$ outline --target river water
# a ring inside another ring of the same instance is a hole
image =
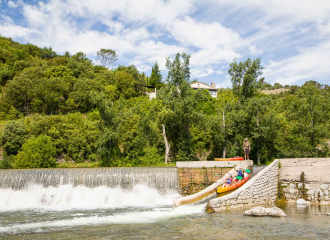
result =
[[[220,213],[204,213],[205,203],[172,208],[172,200],[180,196],[176,187],[169,187],[160,189],[147,183],[140,183],[128,188],[119,186],[113,187],[108,184],[95,187],[71,184],[63,184],[51,186],[37,182],[20,188],[0,187],[0,239],[152,239],[254,239],[330,239],[330,216],[320,215],[314,215],[318,213],[330,213],[330,206],[313,205],[303,208],[299,208],[294,204],[279,205],[288,215],[284,218],[259,218],[243,216],[244,209]]]

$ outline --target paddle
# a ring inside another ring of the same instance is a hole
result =
[[[236,179],[241,180],[244,178],[241,176],[236,176]]]
[[[248,169],[246,169],[245,172],[250,173],[250,170]]]

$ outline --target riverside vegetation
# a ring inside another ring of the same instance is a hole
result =
[[[153,65],[151,77],[139,72],[134,65],[110,68],[118,58],[114,50],[101,49],[97,54],[102,65],[96,65],[81,52],[72,55],[68,52],[60,56],[50,48],[40,48],[31,44],[19,44],[10,38],[0,37],[0,142],[3,160],[0,164],[0,168],[74,167],[115,166],[163,166],[165,151],[162,124],[166,125],[166,135],[171,147],[170,156],[172,161],[211,160],[215,157],[243,156],[242,147],[243,139],[248,137],[252,147],[250,157],[261,163],[267,163],[275,158],[306,157],[328,157],[330,132],[330,87],[310,80],[301,86],[284,86],[291,90],[277,95],[265,95],[258,90],[280,88],[281,84],[269,85],[262,76],[262,68],[260,59],[232,62],[228,71],[232,82],[232,89],[219,89],[217,99],[211,97],[208,91],[190,89],[189,55],[177,54],[174,60],[167,59],[168,76],[164,82],[157,63]],[[157,98],[150,101],[146,93],[146,85],[157,86]]]

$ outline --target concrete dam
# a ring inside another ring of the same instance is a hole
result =
[[[0,205],[5,208],[9,200],[19,196],[29,196],[29,192],[34,191],[37,187],[40,192],[40,197],[33,198],[35,205],[47,203],[55,204],[56,200],[65,205],[66,200],[72,205],[70,198],[75,199],[81,194],[76,188],[83,188],[87,195],[83,198],[88,198],[89,194],[98,195],[103,188],[101,205],[105,207],[115,194],[113,189],[121,189],[122,196],[131,196],[132,192],[141,190],[140,185],[147,187],[146,192],[142,193],[141,203],[154,201],[152,195],[161,202],[166,197],[167,201],[173,201],[174,206],[189,204],[203,200],[207,202],[206,210],[210,212],[216,212],[253,206],[275,202],[276,200],[295,201],[300,198],[321,204],[330,204],[329,192],[330,188],[330,179],[327,171],[330,167],[330,158],[310,158],[306,159],[277,159],[253,175],[243,186],[224,196],[220,197],[216,194],[216,188],[224,183],[228,173],[236,177],[239,165],[244,169],[259,169],[253,166],[253,161],[231,162],[203,161],[195,162],[177,162],[177,167],[113,168],[77,169],[39,169],[17,170],[0,170],[0,190],[5,197],[0,197]],[[78,196],[72,196],[75,192]],[[112,189],[108,191],[103,189]],[[148,200],[144,199],[149,196]]]

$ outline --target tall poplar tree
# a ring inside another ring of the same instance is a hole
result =
[[[230,65],[230,69],[228,70],[229,76],[230,74],[234,94],[240,99],[241,103],[247,99],[253,97],[257,91],[258,81],[257,82],[258,77],[262,75],[262,69],[265,69],[261,65],[260,57],[252,61],[249,57],[245,62],[239,62],[238,64],[236,58]]]

